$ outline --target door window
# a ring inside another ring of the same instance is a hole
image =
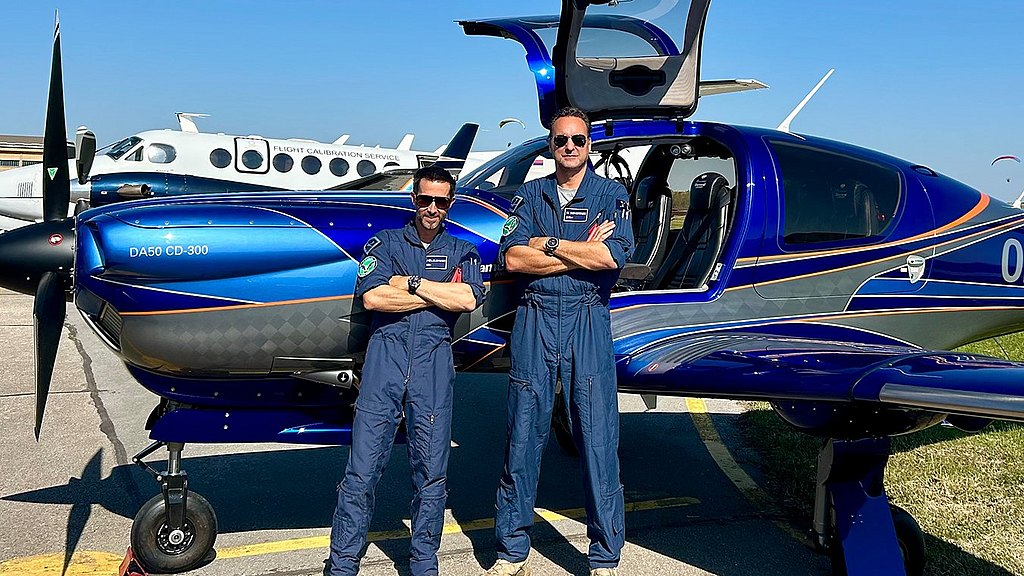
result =
[[[777,157],[781,174],[783,244],[796,246],[868,238],[883,235],[893,220],[900,201],[901,182],[898,171],[893,168],[835,153],[800,145],[775,141],[771,143]]]

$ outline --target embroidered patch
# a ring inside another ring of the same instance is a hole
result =
[[[523,203],[525,199],[521,196],[516,195],[512,200],[510,206],[510,212],[516,212]]]
[[[502,233],[502,237],[508,236],[510,234],[517,228],[519,224],[519,220],[517,216],[511,214],[508,218],[503,226]]]
[[[367,256],[359,265],[357,274],[360,279],[368,275],[374,271],[377,265],[377,259],[373,256]]]
[[[586,208],[564,208],[563,221],[571,223],[586,223],[589,218],[589,210]]]
[[[629,219],[631,214],[630,206],[628,201],[619,199],[617,201],[617,206],[618,214],[621,219]]]
[[[364,255],[368,255],[374,249],[382,244],[382,241],[378,237],[374,236],[369,239],[364,245],[363,250]]]
[[[426,263],[425,270],[444,270],[448,269],[448,259],[447,255],[426,255]]]

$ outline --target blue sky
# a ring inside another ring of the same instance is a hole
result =
[[[303,0],[280,2],[178,0],[174,2],[76,2],[61,8],[68,125],[90,125],[102,144],[144,129],[175,127],[174,111],[211,113],[199,126],[206,131],[327,140],[349,132],[353,143],[395,145],[406,131],[417,134],[416,149],[433,149],[445,142],[462,121],[475,121],[483,126],[476,149],[495,149],[540,133],[534,85],[519,45],[505,39],[464,37],[455,19],[558,13],[557,0],[524,0],[519,2]],[[1024,19],[1024,2],[993,0],[981,4],[941,1],[714,0],[705,33],[702,78],[756,78],[772,86],[769,90],[703,99],[695,118],[773,128],[831,66],[837,71],[792,125],[795,131],[856,143],[930,166],[1005,200],[1024,190],[1024,166],[1008,162],[989,166],[997,154],[1024,155],[1024,116],[1020,32]],[[40,134],[42,127],[54,6],[25,0],[5,2],[0,23],[1,82],[0,133]],[[499,130],[497,121],[508,116],[522,118],[529,128],[511,125]]]

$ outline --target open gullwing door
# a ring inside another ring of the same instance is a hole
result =
[[[710,0],[634,0],[630,2],[563,0],[560,17],[549,16],[493,19],[459,22],[466,34],[504,37],[518,41],[526,50],[528,64],[536,79],[540,103],[540,116],[545,125],[558,108],[571,105],[587,111],[593,121],[621,118],[686,118],[694,113],[701,93],[722,93],[764,88],[763,84],[754,80],[713,81],[705,89],[700,80],[700,48]]]

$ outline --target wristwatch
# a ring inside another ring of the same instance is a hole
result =
[[[549,256],[554,256],[555,250],[559,247],[560,239],[557,237],[549,237],[545,243],[544,248],[544,253]]]
[[[408,285],[408,292],[411,294],[415,294],[418,288],[420,287],[422,278],[419,276],[413,275],[408,278],[407,287]]]

